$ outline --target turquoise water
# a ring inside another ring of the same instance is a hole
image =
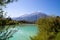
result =
[[[10,26],[12,27],[7,30],[10,31],[11,31],[11,32],[8,37],[11,35],[12,35],[11,39],[10,37],[9,40],[30,40],[30,37],[33,37],[37,35],[38,31],[38,29],[36,25],[32,24],[24,24],[22,25],[17,25],[13,28],[11,28],[14,26]],[[8,34],[10,32],[6,33]],[[7,39],[7,40],[8,40],[8,39]]]

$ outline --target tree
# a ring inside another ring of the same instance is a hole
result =
[[[1,6],[5,5],[14,1],[18,1],[16,0],[0,0],[0,6]]]
[[[6,5],[15,1],[18,1],[16,0],[0,0],[0,18],[4,17],[3,16],[3,11],[4,13],[3,8],[4,7],[6,7]]]
[[[0,40],[6,40],[6,39],[9,39],[13,35],[9,36],[11,32],[8,33],[8,31],[4,33],[4,32],[2,31],[3,29],[2,28],[6,27],[4,25],[6,25],[6,19],[3,19],[3,16],[5,16],[3,14],[5,14],[3,13],[4,11],[3,11],[3,7],[5,7],[8,4],[18,0],[0,0],[0,17],[1,19],[0,19],[0,25],[2,25],[2,26],[0,26]],[[9,18],[9,20],[12,20]],[[4,27],[3,26],[4,26]],[[2,28],[1,27],[2,27]],[[8,33],[8,34],[7,33]],[[9,37],[8,36],[9,36]]]
[[[4,17],[3,16],[3,11],[4,10],[0,9],[0,18]]]
[[[40,29],[40,33],[35,37],[30,39],[35,40],[55,40],[55,39],[57,35],[60,31],[60,17],[58,16],[54,17],[50,17],[46,18],[40,18],[37,22],[38,28]]]

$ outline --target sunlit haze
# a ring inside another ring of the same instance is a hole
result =
[[[30,14],[30,13],[39,11],[45,13],[49,15],[60,15],[60,0],[19,0],[16,2],[14,2],[7,5],[7,8],[5,8],[5,11],[9,12],[7,14],[7,16],[14,17],[18,17],[23,15]]]

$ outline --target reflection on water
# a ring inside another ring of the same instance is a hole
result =
[[[27,24],[23,25],[15,25],[14,29],[12,25],[11,28],[9,25],[10,28],[3,32],[0,32],[0,40],[4,39],[7,40],[9,39],[10,40],[30,40],[29,36],[30,37],[34,37],[33,36],[37,35],[38,31],[38,27],[37,29],[36,25],[30,24]],[[7,26],[6,25],[6,27],[7,27]],[[6,38],[7,38],[8,39],[6,39]]]

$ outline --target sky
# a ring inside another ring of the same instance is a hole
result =
[[[60,16],[60,0],[17,0],[19,1],[8,4],[6,8],[4,9],[6,13],[7,10],[7,16],[14,17],[18,17],[24,15],[30,14],[34,12],[40,12],[44,13],[48,15],[56,15]]]

